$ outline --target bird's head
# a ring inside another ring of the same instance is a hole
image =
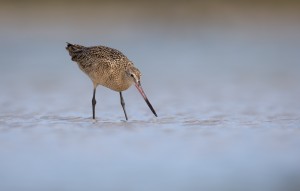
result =
[[[132,66],[133,67],[129,67],[126,71],[126,73],[130,80],[136,84],[136,85],[140,84],[141,74],[141,72],[136,68]]]
[[[132,82],[133,82],[140,93],[143,97],[145,101],[149,107],[150,109],[157,118],[157,115],[154,109],[148,99],[142,88],[140,78],[141,80],[141,73],[138,69],[133,66],[129,68],[126,71],[127,76],[129,77]]]

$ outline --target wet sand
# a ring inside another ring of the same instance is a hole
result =
[[[144,23],[131,22],[130,15],[124,25],[113,25],[110,29],[88,23],[79,28],[69,17],[57,23],[53,20],[43,23],[27,21],[33,25],[26,26],[26,18],[32,17],[27,15],[23,20],[25,24],[20,26],[18,19],[7,19],[6,27],[0,38],[3,45],[0,49],[1,62],[0,71],[0,190],[161,190],[281,190],[290,191],[299,189],[300,167],[300,137],[300,101],[299,29],[299,24],[293,20],[288,23],[278,14],[281,19],[257,24],[246,16],[248,23],[239,22],[230,27],[215,23],[208,26],[209,20],[199,22],[182,30],[182,24],[160,25],[151,20]],[[159,117],[155,118],[134,86],[123,94],[126,104],[129,120],[125,122],[118,94],[100,86],[97,91],[96,120],[92,120],[91,100],[92,96],[92,83],[70,59],[64,47],[66,41],[88,45],[102,44],[119,49],[128,56],[143,73],[142,80],[144,89]]]

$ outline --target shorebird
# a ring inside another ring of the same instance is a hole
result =
[[[71,57],[72,61],[76,62],[81,70],[86,74],[87,74],[92,81],[94,86],[93,93],[92,103],[93,119],[95,119],[96,93],[96,89],[98,85],[101,85],[115,91],[119,92],[121,105],[123,109],[126,120],[128,120],[125,107],[125,102],[122,95],[122,91],[127,90],[130,86],[134,84],[155,116],[158,117],[154,109],[148,99],[142,88],[140,78],[141,80],[141,73],[134,65],[124,54],[119,51],[115,49],[104,46],[97,46],[87,47],[80,45],[68,43],[66,49],[67,49]]]

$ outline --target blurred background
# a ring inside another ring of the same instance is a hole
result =
[[[60,1],[15,0],[0,2],[0,190],[188,190],[277,190],[294,191],[299,190],[300,168],[299,138],[300,116],[300,2],[296,0],[264,0],[260,1],[240,0],[134,1],[94,1],[64,0]],[[125,122],[117,93],[99,86],[97,92],[96,120],[92,120],[91,102],[93,86],[89,78],[82,73],[65,50],[66,42],[88,46],[103,45],[115,48],[123,52],[141,71],[144,90],[159,116],[155,118],[134,87],[123,93],[130,121]]]

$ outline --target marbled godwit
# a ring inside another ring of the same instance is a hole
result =
[[[156,113],[143,90],[140,82],[141,74],[140,72],[126,56],[119,51],[115,49],[103,46],[86,47],[79,45],[67,43],[67,49],[73,61],[77,62],[78,66],[83,72],[87,74],[92,81],[94,86],[93,92],[92,105],[93,115],[93,119],[95,119],[95,110],[96,100],[95,95],[97,86],[101,85],[113,90],[119,92],[120,96],[120,100],[125,116],[126,120],[128,120],[125,108],[125,103],[122,95],[122,91],[127,90],[133,83],[140,93],[155,116],[157,117]]]

